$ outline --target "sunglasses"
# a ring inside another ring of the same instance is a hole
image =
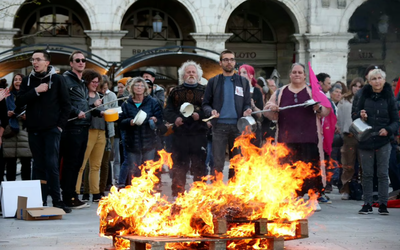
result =
[[[77,63],[81,63],[79,62],[85,63],[86,61],[86,59],[76,59],[74,61]]]

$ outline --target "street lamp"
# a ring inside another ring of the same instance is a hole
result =
[[[163,20],[159,14],[159,12],[156,12],[156,14],[153,18],[152,21],[153,19],[153,29],[154,33],[159,33],[163,30],[162,29]]]

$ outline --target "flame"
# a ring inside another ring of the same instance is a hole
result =
[[[249,141],[255,136],[250,134],[243,134],[235,142],[235,147],[240,147],[242,154],[234,157],[230,162],[230,166],[235,172],[235,177],[224,184],[222,173],[215,177],[207,176],[201,181],[193,183],[189,191],[179,195],[173,203],[169,202],[166,196],[162,196],[153,189],[159,181],[155,174],[166,164],[171,168],[172,164],[171,155],[163,150],[159,151],[160,160],[156,162],[148,161],[141,168],[141,177],[133,178],[132,185],[120,190],[113,186],[109,195],[101,199],[97,212],[100,218],[100,236],[106,236],[125,235],[130,234],[146,236],[174,236],[197,237],[214,234],[214,222],[215,218],[240,219],[250,221],[264,218],[275,221],[268,224],[268,236],[295,236],[296,220],[307,218],[313,214],[316,196],[310,192],[310,201],[306,201],[301,197],[296,197],[296,191],[302,187],[303,180],[314,175],[310,164],[302,162],[296,162],[293,166],[286,164],[281,164],[280,160],[288,155],[289,151],[283,144],[272,145],[270,141],[261,148],[256,147]],[[254,223],[230,223],[226,235],[230,237],[241,237],[254,235]],[[245,244],[251,244],[254,249],[265,249],[267,243],[262,240],[247,240]],[[129,241],[116,238],[114,243],[117,249],[129,249]],[[188,244],[167,244],[167,249],[188,249]],[[227,249],[233,249],[244,242],[231,241]]]

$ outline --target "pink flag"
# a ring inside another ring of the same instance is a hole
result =
[[[315,101],[320,102],[321,105],[327,108],[331,109],[330,114],[322,119],[323,142],[323,148],[326,153],[330,156],[331,155],[333,139],[334,138],[335,128],[337,122],[337,118],[333,111],[331,103],[323,92],[313,71],[309,61],[309,74],[310,82],[312,90],[312,97]]]

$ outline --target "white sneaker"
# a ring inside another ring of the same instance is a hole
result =
[[[314,212],[318,212],[321,211],[321,206],[320,206],[318,201],[314,200],[312,201],[310,201],[309,205],[312,206],[313,206],[313,210]]]
[[[341,199],[344,200],[349,200],[349,194],[347,193],[342,193]]]

